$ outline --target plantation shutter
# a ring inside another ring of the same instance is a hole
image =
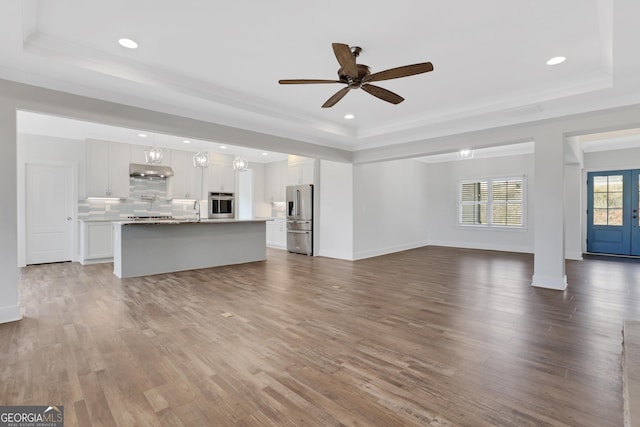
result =
[[[461,207],[461,216],[460,220],[462,224],[487,224],[487,212],[488,190],[489,186],[487,180],[478,182],[462,183],[461,190],[461,196],[462,200]]]

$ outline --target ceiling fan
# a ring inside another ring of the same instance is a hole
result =
[[[393,104],[399,104],[404,98],[384,88],[370,84],[372,82],[394,79],[433,71],[433,66],[431,62],[413,64],[390,69],[372,74],[369,67],[363,64],[357,64],[356,59],[363,50],[358,46],[353,47],[340,43],[332,43],[333,50],[340,66],[338,72],[339,80],[303,79],[295,79],[279,80],[279,84],[310,84],[341,83],[347,85],[332,96],[323,104],[321,108],[328,108],[333,106],[345,96],[352,89],[361,89],[378,98]]]

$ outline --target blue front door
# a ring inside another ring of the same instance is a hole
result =
[[[640,230],[638,217],[639,203],[639,190],[640,170],[617,170],[619,171],[592,172],[588,174],[587,246],[587,252],[625,255],[640,255]]]
[[[631,188],[631,241],[631,255],[640,256],[640,203],[640,170],[631,170],[631,179],[632,183]]]

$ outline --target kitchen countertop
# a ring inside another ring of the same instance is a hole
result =
[[[195,218],[180,218],[139,220],[119,219],[78,219],[82,222],[116,222],[124,225],[131,224],[168,224],[191,223],[210,223],[233,222],[257,222],[261,221],[284,220],[284,217],[258,217],[251,219],[245,219],[241,220],[237,219],[211,219],[205,218],[197,221]]]
[[[183,218],[176,218],[172,219],[160,219],[138,220],[116,220],[111,222],[117,223],[123,225],[165,225],[188,224],[205,224],[228,223],[243,223],[264,222],[269,220],[267,219],[200,219],[202,220]]]

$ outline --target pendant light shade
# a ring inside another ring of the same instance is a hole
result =
[[[233,164],[233,166],[234,170],[239,171],[245,171],[248,169],[249,163],[247,160],[239,156],[238,156],[234,159]]]
[[[193,161],[194,167],[199,168],[207,168],[209,165],[209,156],[207,152],[197,152],[193,157]]]
[[[145,152],[145,160],[147,164],[158,164],[162,162],[163,156],[163,151],[160,147],[159,149],[155,144],[147,150]]]

